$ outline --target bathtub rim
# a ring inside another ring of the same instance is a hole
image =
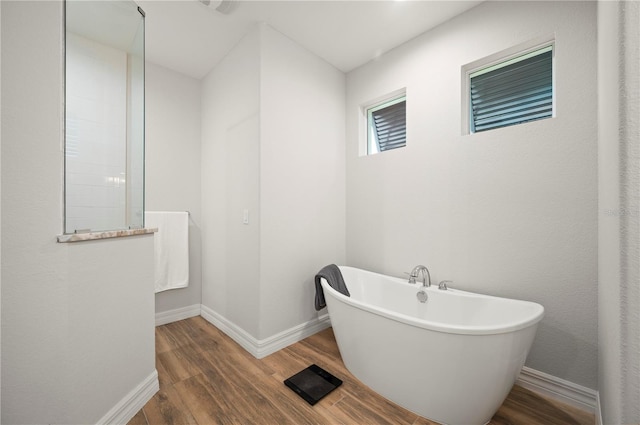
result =
[[[534,306],[534,312],[529,318],[512,323],[494,326],[473,326],[451,325],[417,318],[380,307],[372,306],[342,294],[330,286],[325,279],[321,277],[321,284],[326,297],[327,290],[330,295],[339,301],[364,311],[385,317],[391,320],[420,328],[443,333],[467,335],[489,335],[515,332],[538,324],[544,318],[544,306],[534,302],[494,296],[449,288],[449,294],[461,296],[506,300],[518,303],[522,303]],[[340,269],[350,269],[370,273],[394,280],[401,279],[349,266],[339,266]],[[438,289],[431,286],[426,291],[438,291]],[[416,286],[417,291],[420,286]]]

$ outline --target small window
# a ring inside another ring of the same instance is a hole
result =
[[[367,124],[367,154],[374,154],[406,146],[406,94],[403,94],[366,108]]]
[[[545,47],[490,66],[471,73],[469,77],[470,121],[470,132],[473,133],[553,117],[553,45]]]

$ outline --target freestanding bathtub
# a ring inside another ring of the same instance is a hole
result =
[[[450,425],[478,425],[487,423],[502,404],[517,379],[533,341],[538,323],[543,318],[544,308],[537,303],[481,295],[453,289],[439,290],[437,283],[426,290],[429,299],[421,304],[415,296],[423,283],[410,284],[404,280],[341,265],[340,269],[351,296],[347,297],[334,290],[325,280],[321,281],[331,321],[341,355],[347,369],[362,382],[381,395],[413,412],[431,420]]]

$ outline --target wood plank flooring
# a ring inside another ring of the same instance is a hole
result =
[[[260,360],[256,359],[215,327],[199,316],[156,328],[156,366],[159,376],[160,390],[129,423],[129,425],[185,425],[250,424],[341,425],[360,424],[438,425],[402,408],[380,396],[361,383],[347,371],[341,359],[331,328],[316,334]],[[507,399],[489,424],[498,425],[591,425],[595,423],[594,415],[540,396],[516,385]],[[305,368],[313,362],[342,379],[344,384],[313,406],[309,405],[283,384],[284,379]]]

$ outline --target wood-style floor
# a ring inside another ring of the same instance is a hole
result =
[[[331,328],[316,334],[260,360],[256,359],[215,327],[200,317],[196,317],[156,328],[156,366],[159,376],[160,390],[129,423],[129,425],[196,424],[203,425],[226,424],[293,424],[297,425],[314,424],[340,425],[355,424],[383,424],[432,425],[436,424],[400,407],[380,396],[361,383],[347,371],[341,359]],[[516,385],[490,423],[494,425],[591,425],[595,423],[594,415],[542,397]],[[303,369],[313,362],[342,379],[344,383],[314,406],[309,405],[283,384],[283,380]]]

